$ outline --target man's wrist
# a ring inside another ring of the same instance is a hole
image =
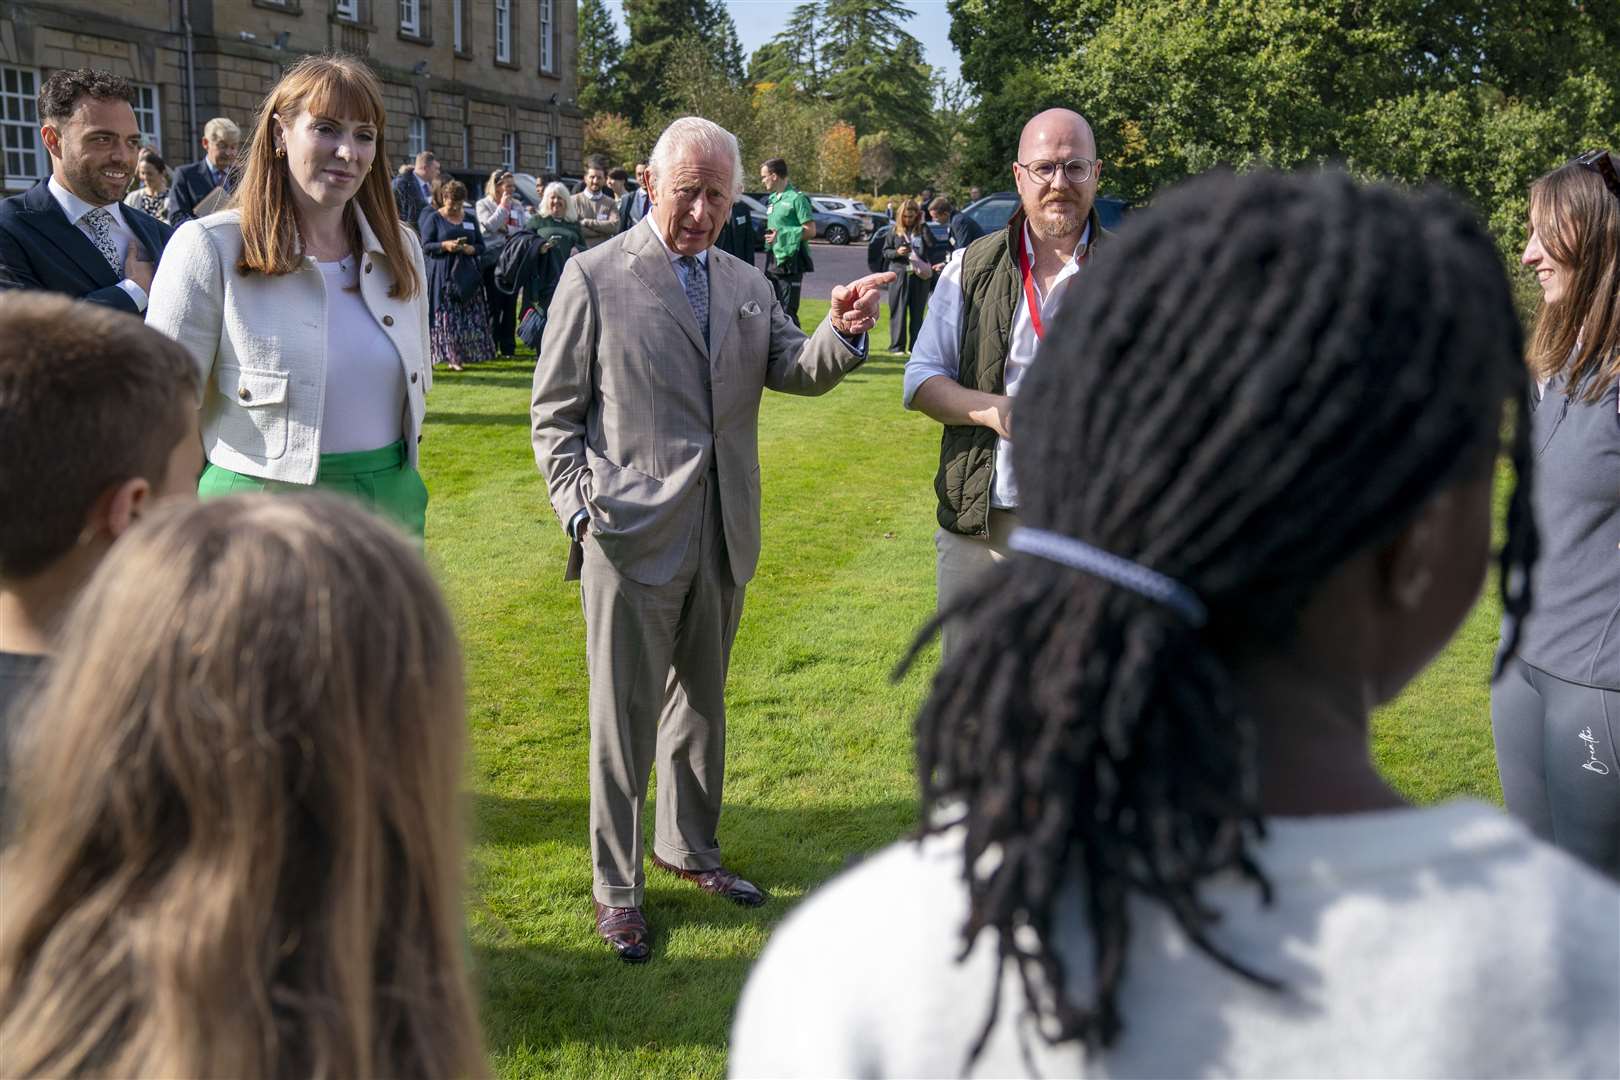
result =
[[[148,291],[132,279],[124,278],[117,283],[118,287],[128,294],[138,310],[144,312],[149,302]]]

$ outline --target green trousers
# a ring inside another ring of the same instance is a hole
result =
[[[377,450],[321,455],[314,488],[355,498],[419,539],[425,537],[425,520],[428,492],[417,470],[408,464],[405,444],[402,440]],[[204,499],[251,492],[296,493],[311,490],[307,485],[262,479],[237,472],[209,463],[199,480],[198,495]]]

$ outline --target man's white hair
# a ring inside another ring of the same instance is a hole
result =
[[[241,137],[240,127],[233,121],[226,117],[214,117],[205,124],[203,131],[203,137],[213,142],[223,139],[239,142]]]
[[[658,139],[648,160],[649,171],[654,177],[666,175],[676,161],[692,152],[730,160],[732,169],[731,195],[734,202],[742,192],[743,172],[739,145],[735,136],[712,121],[696,116],[684,116],[671,122]]]
[[[537,213],[543,217],[548,216],[545,211],[549,198],[554,194],[560,196],[564,207],[562,220],[577,222],[579,218],[578,211],[567,188],[563,183],[554,181],[546,185],[540,195]]]

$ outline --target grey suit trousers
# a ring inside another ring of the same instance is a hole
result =
[[[702,870],[721,866],[717,833],[724,773],[724,692],[731,649],[738,627],[746,589],[733,581],[725,544],[716,474],[711,470],[701,482],[707,489],[706,506],[678,572],[665,585],[644,585],[619,574],[588,533],[584,543],[581,576],[589,682],[590,762],[590,828],[594,897],[606,906],[641,906],[644,896],[642,815],[651,771],[656,761],[658,784],[653,850],[660,859],[682,868]]]

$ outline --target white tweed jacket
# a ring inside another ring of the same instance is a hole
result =
[[[185,222],[171,237],[151,287],[146,323],[180,342],[196,360],[202,388],[200,427],[208,460],[218,466],[264,479],[311,485],[317,476],[327,375],[326,283],[313,257],[292,274],[273,277],[236,270],[242,246],[239,211],[232,210]],[[406,379],[406,406],[401,428],[414,467],[430,382],[428,301],[420,241],[392,219],[388,226],[399,228],[422,287],[408,301],[388,296],[393,281],[380,257],[381,244],[362,214],[360,228],[364,250],[360,289],[365,305],[397,349]]]

